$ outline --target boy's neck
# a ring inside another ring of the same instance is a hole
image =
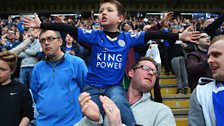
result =
[[[9,84],[11,81],[11,79],[8,79],[8,80],[2,83],[1,82],[1,86]]]
[[[108,26],[103,26],[103,31],[110,32],[118,32],[119,30],[118,29],[118,25],[112,25],[114,26],[110,25],[111,26],[106,25]]]
[[[118,31],[114,32],[111,32],[105,31],[103,32],[111,38],[114,38],[118,36],[119,34],[119,32]]]

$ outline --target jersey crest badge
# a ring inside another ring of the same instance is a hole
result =
[[[126,45],[124,41],[122,40],[118,40],[118,43],[120,47],[124,47]]]

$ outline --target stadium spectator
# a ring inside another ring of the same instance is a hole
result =
[[[171,42],[170,47],[169,55],[170,54],[172,68],[176,76],[177,84],[178,88],[176,92],[176,94],[182,93],[183,94],[187,94],[188,90],[188,80],[186,66],[184,53],[182,45],[183,44],[182,41],[173,41],[175,42]],[[171,30],[173,33],[177,33],[178,31],[179,30],[175,27],[172,27]]]
[[[150,92],[155,84],[157,73],[155,61],[150,58],[142,58],[134,64],[128,74],[131,78],[130,85],[128,89],[127,97],[129,104],[130,104],[137,123],[138,125],[147,126],[154,126],[152,125],[161,126],[176,126],[175,120],[173,115],[171,109],[163,104],[155,102],[150,100]],[[79,100],[83,111],[85,116],[76,126],[84,125],[82,126],[91,126],[98,125],[104,123],[106,126],[107,122],[106,118],[104,122],[101,117],[101,120],[99,114],[99,109],[95,103],[91,100],[91,96],[85,92],[80,95]],[[103,105],[104,110],[109,118],[109,125],[112,126],[121,126],[122,124],[120,117],[120,112],[114,103],[114,102],[105,96],[100,96],[101,101]]]
[[[26,86],[19,83],[13,80],[11,80],[11,76],[15,70],[17,65],[17,56],[13,53],[7,51],[4,51],[0,52],[0,102],[1,100],[0,109],[0,119],[1,117],[0,124],[3,126],[27,126],[29,123],[33,118],[32,98],[28,88]]]
[[[30,83],[32,74],[32,71],[35,65],[38,61],[37,54],[39,52],[41,52],[41,45],[40,45],[38,37],[40,32],[40,29],[36,29],[30,28],[29,34],[34,38],[35,38],[32,43],[27,46],[27,47],[23,49],[23,51],[18,54],[18,57],[21,58],[20,72],[19,77],[19,82],[28,86],[26,87],[30,87]]]
[[[33,70],[31,82],[31,88],[33,96],[34,102],[35,100],[37,110],[39,114],[36,119],[37,126],[45,126],[46,124],[49,126],[60,126],[64,125],[69,126],[73,125],[79,121],[82,117],[82,113],[80,107],[78,103],[78,97],[84,86],[84,81],[87,72],[87,68],[83,60],[78,57],[70,55],[70,54],[62,52],[60,47],[62,44],[62,39],[59,32],[57,31],[46,30],[42,30],[39,37],[39,40],[42,48],[47,57],[46,61],[41,61],[36,64]]]
[[[208,49],[208,63],[210,68],[212,72],[212,76],[215,80],[207,79],[202,79],[205,81],[204,84],[200,84],[196,87],[191,96],[190,101],[190,107],[189,111],[188,120],[189,126],[222,126],[224,123],[223,116],[224,118],[224,103],[223,105],[224,95],[224,65],[223,63],[224,59],[224,36],[222,35],[214,38],[211,43],[209,48]]]
[[[207,77],[211,78],[212,76],[211,69],[210,71],[209,65],[207,61],[208,57],[207,56],[207,51],[210,44],[210,36],[209,36],[205,33],[201,33],[199,40],[196,42],[197,46],[197,50],[189,53],[187,56],[186,62],[188,75],[189,85],[192,93],[194,89],[195,89],[198,83],[199,78],[202,77]]]

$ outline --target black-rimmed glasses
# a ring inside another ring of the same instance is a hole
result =
[[[155,75],[157,75],[157,70],[156,69],[152,69],[152,68],[146,65],[141,65],[133,69],[134,70],[141,68],[143,68],[141,69],[148,72],[153,71],[151,72]]]
[[[42,44],[45,44],[46,41],[51,42],[56,39],[59,39],[59,37],[58,37],[48,36],[50,37],[42,38],[38,41]]]
[[[208,39],[206,38],[211,39],[211,37],[209,36],[203,35],[198,38],[202,39],[200,38],[204,39],[205,38]]]

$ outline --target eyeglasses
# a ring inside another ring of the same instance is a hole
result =
[[[152,69],[152,68],[146,65],[141,65],[133,69],[134,70],[141,68],[143,68],[141,69],[148,72],[153,71],[151,72],[155,75],[157,75],[157,70],[156,69]]]
[[[51,42],[56,39],[59,39],[59,37],[58,37],[48,36],[50,37],[42,38],[38,41],[42,44],[45,44],[47,42],[45,41]]]
[[[205,36],[201,36],[199,37],[203,39],[206,38],[211,39],[211,37],[209,36],[203,35]]]
[[[8,34],[14,34],[16,33],[12,31],[8,31]]]

